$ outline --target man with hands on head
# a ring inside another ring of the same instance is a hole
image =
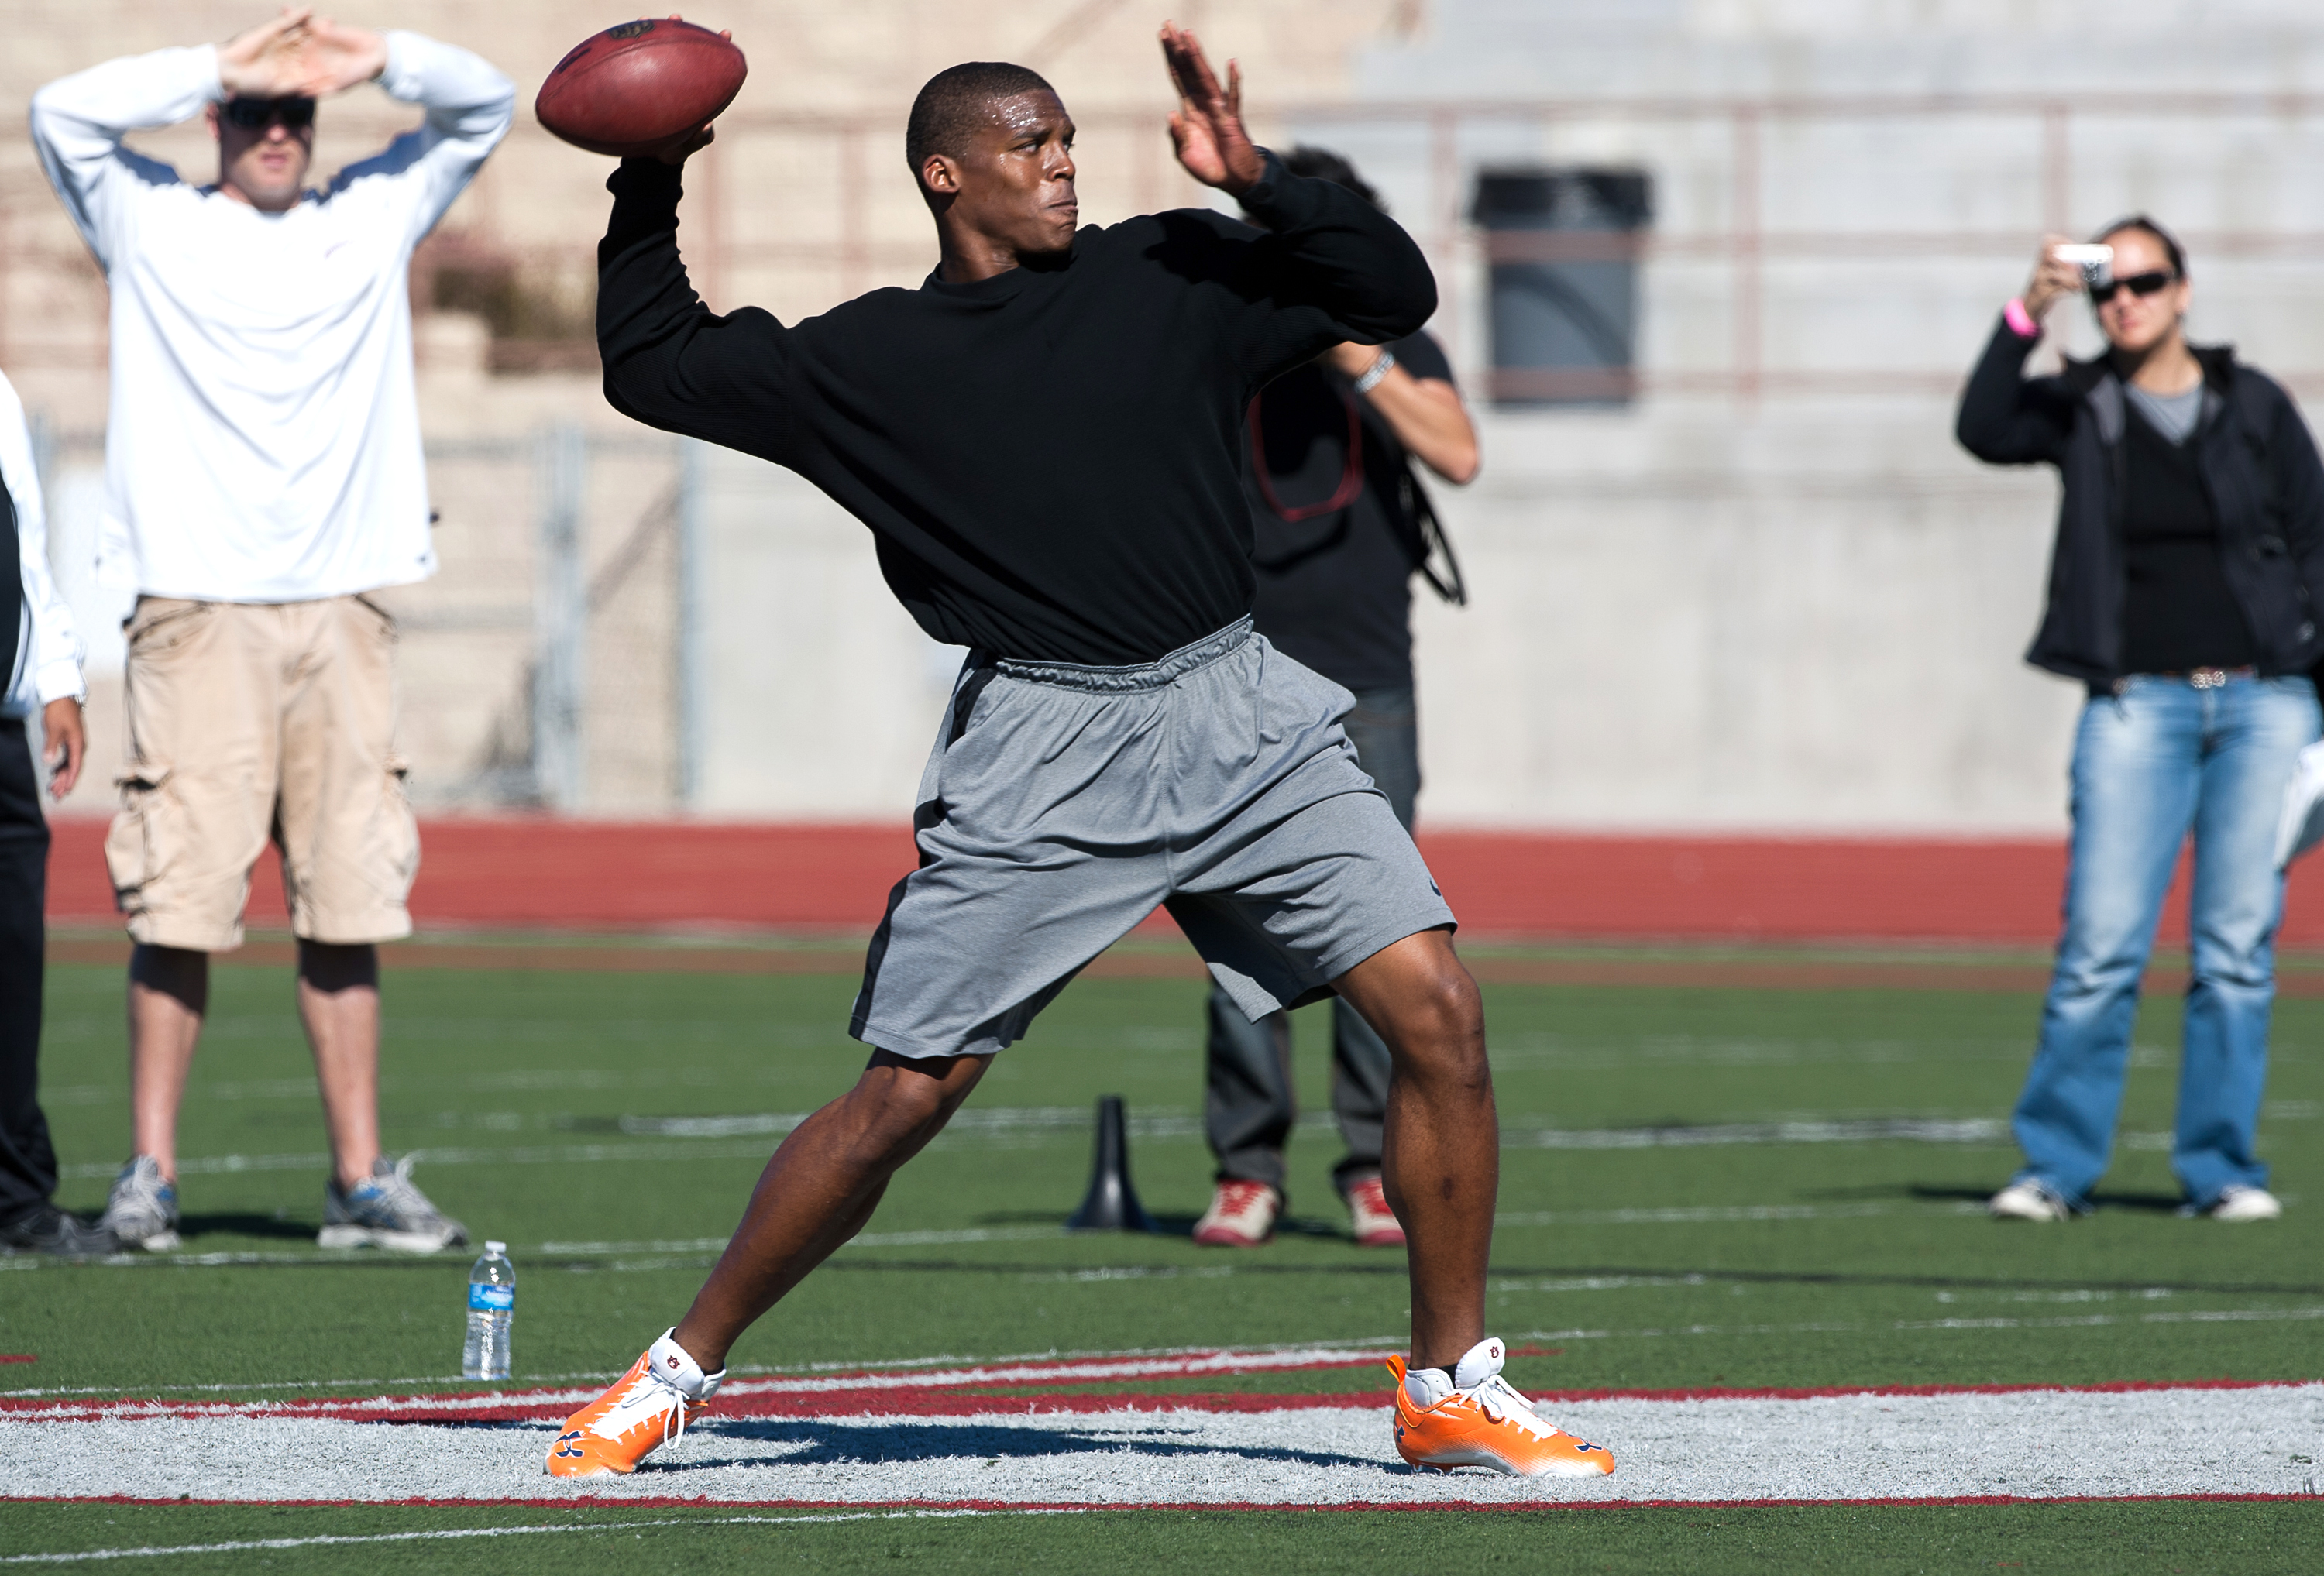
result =
[[[367,594],[435,570],[412,366],[409,259],[511,125],[513,85],[477,55],[413,33],[351,27],[298,7],[226,41],[116,60],[47,85],[32,99],[32,134],[51,182],[107,277],[112,297],[107,489],[139,595],[127,631],[128,768],[106,853],[134,947],[129,978],[134,1154],[113,1189],[106,1222],[124,1243],[161,1250],[177,1246],[176,1116],[206,1013],[209,954],[239,946],[250,870],[271,839],[279,846],[298,950],[297,1006],[313,1051],[333,1156],[320,1244],[431,1252],[466,1238],[378,1148],[379,943],[410,934],[405,903],[420,851],[393,744],[392,621]],[[370,81],[426,113],[421,125],[316,189],[308,186],[317,99]],[[217,183],[199,187],[125,145],[128,134],[206,115],[219,146]]]
[[[1350,191],[1291,173],[1245,134],[1235,68],[1222,88],[1192,36],[1166,24],[1161,41],[1181,104],[1169,126],[1185,170],[1238,199],[1261,228],[1197,208],[1079,228],[1071,119],[1050,85],[1025,68],[985,61],[951,68],[923,87],[907,125],[906,158],[936,225],[939,261],[919,290],[881,290],[788,327],[755,308],[716,316],[695,297],[678,248],[678,167],[708,134],[621,165],[599,266],[598,328],[609,401],[640,420],[732,447],[797,470],[870,527],[889,586],[932,636],[971,648],[923,777],[914,821],[921,863],[898,885],[872,945],[850,1031],[874,1049],[856,1086],[797,1127],[770,1159],[733,1237],[684,1318],[561,1430],[546,1465],[558,1477],[631,1471],[712,1397],[735,1339],[869,1221],[892,1175],[945,1125],[990,1064],[1088,962],[1163,903],[1249,1018],[1336,993],[1356,1003],[1394,1055],[1382,1169],[1409,1238],[1413,1355],[1395,1424],[1406,1460],[1599,1476],[1611,1457],[1549,1426],[1500,1377],[1504,1349],[1484,1332],[1484,1276],[1497,1184],[1498,1139],[1478,991],[1450,945],[1452,917],[1386,799],[1356,766],[1340,722],[1353,699],[1252,633],[1251,515],[1241,496],[1242,415],[1259,387],[1344,341],[1388,342],[1418,330],[1436,305],[1433,276],[1407,235]]]
[[[2192,295],[2185,251],[2160,224],[2142,214],[2107,226],[2110,267],[2088,278],[2047,239],[2024,295],[2009,303],[1963,393],[1956,429],[1964,447],[1991,464],[2053,464],[2063,480],[2048,604],[2027,660],[2088,687],[2070,763],[2071,847],[2061,932],[2035,1051],[2012,1122],[2025,1164],[1988,1203],[1995,1218],[2059,1223],[2086,1211],[2110,1159],[2143,977],[2163,902],[2182,847],[2191,839],[2190,952],[2172,1166],[2186,1195],[2182,1212],[2235,1223],[2282,1213],[2255,1147],[2268,1057],[2274,937],[2284,894],[2273,849],[2282,796],[2300,751],[2319,736],[2319,701],[2308,671],[2324,653],[2324,465],[2299,410],[2282,387],[2225,347],[2190,345],[2183,323]],[[2052,376],[2023,376],[2047,310],[2086,290],[2107,349]]]
[[[37,1091],[44,984],[44,898],[50,834],[39,802],[39,776],[27,738],[27,721],[39,716],[51,796],[61,801],[78,781],[86,752],[80,645],[69,607],[55,585],[48,561],[43,502],[22,405],[12,385],[0,376],[0,1250],[76,1256],[113,1252],[118,1244],[108,1230],[88,1224],[52,1203],[58,1168]]]

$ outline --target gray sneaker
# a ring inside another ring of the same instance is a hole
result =
[[[155,1252],[171,1252],[180,1249],[178,1200],[174,1184],[163,1177],[153,1157],[138,1154],[124,1165],[113,1184],[100,1224],[124,1248],[138,1248]]]
[[[317,1242],[323,1249],[352,1249],[371,1246],[401,1252],[431,1253],[468,1241],[465,1225],[442,1214],[410,1178],[417,1156],[409,1156],[392,1165],[384,1156],[375,1160],[371,1177],[345,1191],[333,1177],[327,1184],[325,1221]]]

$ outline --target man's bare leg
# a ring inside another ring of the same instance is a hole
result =
[[[175,1181],[177,1118],[206,1014],[208,988],[208,955],[202,952],[139,944],[134,947],[129,970],[127,1009],[133,1121],[133,1153],[153,1157],[165,1179]]]
[[[377,1078],[381,1017],[377,947],[326,944],[301,939],[298,945],[297,1008],[311,1047],[338,1184],[348,1190],[370,1175],[379,1156]]]
[[[991,1056],[911,1059],[881,1051],[875,1053],[854,1089],[815,1113],[786,1138],[765,1167],[736,1232],[673,1336],[706,1373],[719,1371],[738,1336],[868,1221],[893,1174],[939,1132],[981,1078]]]
[[[1386,1040],[1393,1058],[1384,1135],[1383,1179],[1388,1202],[1407,1235],[1414,1367],[1450,1369],[1484,1336],[1484,1293],[1498,1185],[1499,1128],[1486,1050],[1481,1001],[1473,980],[1453,951],[1448,931],[1433,930],[1408,936],[1367,959],[1333,982]]]

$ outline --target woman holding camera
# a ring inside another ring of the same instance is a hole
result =
[[[2315,597],[2324,586],[2324,465],[2297,410],[2281,387],[2221,347],[2190,346],[2182,327],[2191,292],[2183,250],[2159,224],[2142,216],[2112,226],[2100,238],[2113,257],[2086,273],[2048,241],[2024,297],[2011,302],[1962,395],[1958,439],[1987,463],[2055,465],[2064,484],[2046,612],[2027,660],[2089,686],[2071,760],[2071,845],[2062,932],[2035,1055],[2012,1123],[2026,1163],[1989,1204],[1995,1217],[2057,1221],[2085,1210],[2110,1157],[2144,967],[2181,847],[2192,836],[2191,952],[2172,1163],[2190,1212],[2234,1221],[2281,1214],[2255,1148],[2273,990],[2273,949],[2284,889],[2272,851],[2278,811],[2299,751],[2319,735],[2319,700],[2307,671],[2323,651]],[[2078,291],[2089,294],[2108,351],[2047,378],[2022,375],[2048,308]]]

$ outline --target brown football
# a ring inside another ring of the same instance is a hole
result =
[[[607,29],[575,47],[551,70],[535,99],[535,116],[552,134],[588,151],[619,156],[650,153],[709,122],[732,102],[748,70],[742,51],[715,31],[676,19],[641,19]]]

